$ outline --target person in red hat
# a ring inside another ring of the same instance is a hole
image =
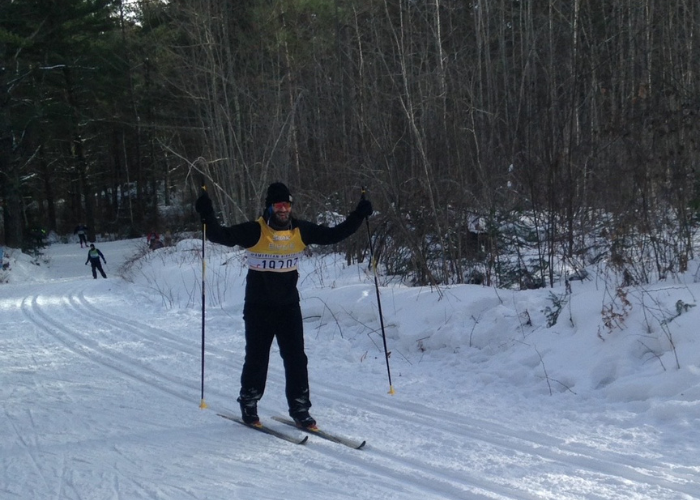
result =
[[[311,406],[307,366],[308,361],[304,349],[303,324],[297,287],[298,277],[298,263],[306,246],[311,244],[328,245],[337,243],[355,233],[364,219],[373,213],[371,202],[363,198],[343,222],[333,227],[328,227],[292,217],[293,197],[285,184],[277,181],[268,187],[263,215],[257,219],[228,227],[223,227],[218,223],[211,200],[205,190],[196,202],[194,207],[206,225],[206,236],[210,241],[228,246],[238,245],[246,249],[248,266],[243,317],[244,317],[246,345],[240,392],[237,400],[240,404],[243,421],[249,424],[258,424],[257,402],[262,398],[265,388],[272,341],[276,336],[284,366],[286,382],[286,396],[290,415],[299,427],[314,428],[317,422],[308,414]]]

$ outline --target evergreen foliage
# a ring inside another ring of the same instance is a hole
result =
[[[382,265],[411,283],[436,285],[465,282],[514,287],[551,286],[570,270],[556,268],[555,262],[577,262],[576,269],[603,259],[622,271],[630,283],[650,281],[684,269],[692,255],[700,195],[698,114],[700,110],[700,9],[694,2],[649,0],[516,2],[501,0],[474,5],[460,0],[296,0],[283,2],[196,0],[64,0],[16,0],[0,4],[0,172],[3,221],[0,234],[6,244],[19,247],[34,226],[66,234],[81,220],[97,232],[135,236],[153,230],[197,228],[191,208],[198,177],[203,174],[226,224],[257,216],[267,184],[280,179],[292,187],[300,214],[310,218],[325,211],[348,213],[365,185],[377,211],[371,223]],[[348,260],[363,259],[367,249],[360,240],[347,242]]]

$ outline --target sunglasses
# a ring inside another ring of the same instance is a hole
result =
[[[283,210],[283,209],[290,210],[291,208],[291,202],[279,202],[271,204],[274,211]]]

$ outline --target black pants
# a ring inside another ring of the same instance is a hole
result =
[[[304,348],[303,325],[300,305],[296,304],[282,306],[252,305],[246,304],[244,311],[246,346],[245,360],[241,377],[240,401],[259,400],[265,391],[271,345],[274,337],[276,337],[284,367],[286,380],[286,396],[290,411],[297,411],[310,408],[308,373],[307,368],[307,359]]]
[[[88,244],[87,239],[85,234],[78,234],[81,246],[81,249],[83,246],[83,242],[87,248]]]
[[[90,263],[92,268],[92,272],[93,278],[97,279],[97,272],[96,272],[98,269],[104,279],[105,277],[106,279],[106,275],[102,267],[101,263],[99,259],[90,259]]]

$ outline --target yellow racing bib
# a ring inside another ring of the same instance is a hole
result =
[[[246,249],[248,268],[258,271],[277,272],[288,272],[297,270],[299,261],[306,246],[302,240],[298,229],[277,231],[269,227],[261,216],[257,221],[261,228],[261,237],[255,245]]]

